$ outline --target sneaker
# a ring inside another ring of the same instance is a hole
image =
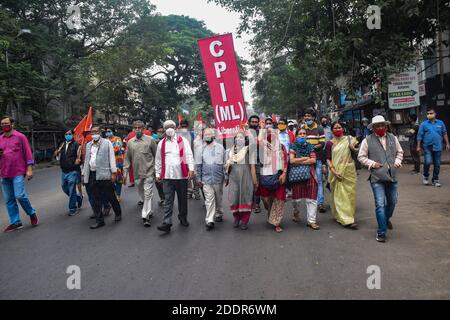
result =
[[[212,222],[210,222],[206,224],[206,229],[207,231],[211,231],[214,227],[214,223]]]
[[[262,210],[261,209],[260,205],[256,205],[255,208],[254,213],[256,214],[261,213]]]
[[[21,222],[17,222],[19,223],[12,224],[7,227],[4,231],[6,233],[7,233],[19,230],[23,228],[23,226]]]
[[[427,177],[423,177],[423,184],[425,185],[429,185],[429,181]]]
[[[436,181],[432,182],[432,185],[436,187],[441,187],[441,183],[440,185],[439,181]]]
[[[380,242],[384,242],[382,243],[386,242],[386,236],[383,234],[378,234],[377,232],[376,241]]]
[[[73,216],[77,214],[79,212],[78,209],[74,209],[76,210],[70,210],[69,214],[67,215],[72,216]]]
[[[30,216],[31,225],[34,227],[36,227],[38,225],[39,221],[36,212],[34,215]]]
[[[241,224],[240,227],[241,230],[247,230],[248,229],[248,225],[246,224]]]

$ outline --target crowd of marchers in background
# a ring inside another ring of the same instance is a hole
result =
[[[319,230],[318,213],[330,210],[334,219],[345,228],[358,229],[356,216],[357,170],[363,166],[370,171],[369,181],[374,197],[377,224],[376,241],[386,242],[387,230],[393,230],[392,219],[397,201],[398,189],[397,169],[402,166],[403,151],[396,136],[389,131],[389,122],[380,115],[362,121],[363,126],[351,135],[343,122],[332,122],[325,116],[318,118],[314,109],[308,109],[298,121],[261,119],[256,115],[250,116],[247,123],[241,125],[232,137],[220,140],[215,129],[200,123],[191,128],[185,119],[178,124],[169,119],[155,131],[146,127],[142,121],[134,121],[132,131],[125,137],[118,137],[113,127],[93,125],[88,135],[88,143],[80,145],[74,140],[74,133],[71,129],[65,133],[63,142],[55,153],[61,168],[61,186],[68,199],[68,216],[77,215],[83,204],[83,185],[93,214],[89,217],[95,221],[89,228],[96,229],[105,226],[105,218],[113,209],[116,223],[122,220],[121,198],[122,186],[135,187],[138,194],[142,222],[145,227],[151,227],[154,213],[153,194],[157,191],[160,199],[158,203],[164,210],[163,222],[156,229],[166,233],[171,231],[175,195],[178,203],[178,219],[181,226],[188,227],[188,199],[203,200],[206,208],[205,225],[207,230],[213,230],[217,224],[224,221],[224,206],[228,207],[233,216],[233,227],[247,231],[252,214],[259,214],[264,209],[267,213],[267,222],[279,233],[283,231],[282,222],[286,212],[292,212],[292,220],[297,223],[303,222],[313,230]],[[25,182],[33,177],[33,156],[27,138],[14,128],[14,119],[5,115],[1,118],[0,155],[0,171],[3,195],[10,221],[5,233],[23,228],[19,213],[18,202],[30,219],[32,226],[38,226],[38,216],[25,191]],[[433,164],[431,185],[439,187],[440,160],[443,150],[450,151],[446,127],[437,117],[433,108],[428,108],[426,120],[418,125],[416,116],[410,116],[409,142],[414,164],[413,174],[421,173],[420,154],[424,153],[423,184],[430,185],[430,168]],[[303,199],[306,205],[305,217],[301,213],[300,204]],[[287,206],[287,200],[291,200],[292,207]],[[325,201],[327,192],[329,201]]]

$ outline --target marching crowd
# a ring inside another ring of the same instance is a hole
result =
[[[113,209],[116,223],[122,220],[121,198],[122,186],[127,185],[135,186],[140,199],[142,221],[145,227],[150,227],[154,213],[153,197],[155,186],[160,198],[158,205],[164,208],[163,223],[156,228],[163,232],[171,232],[175,194],[178,206],[178,220],[182,226],[188,227],[188,198],[204,199],[206,210],[205,223],[207,231],[214,229],[215,224],[223,221],[224,205],[228,206],[234,218],[233,227],[247,230],[252,213],[261,213],[261,202],[267,213],[267,221],[277,233],[283,231],[281,223],[286,212],[290,211],[286,201],[292,198],[292,220],[299,223],[304,218],[300,216],[300,201],[306,202],[306,225],[313,230],[320,230],[316,213],[326,211],[325,191],[330,190],[329,205],[333,218],[344,227],[357,230],[356,211],[357,168],[361,165],[369,169],[369,181],[374,195],[377,224],[376,241],[386,242],[387,230],[393,228],[391,220],[394,212],[398,194],[397,169],[402,166],[404,152],[396,136],[389,131],[389,122],[382,116],[375,116],[369,124],[368,119],[363,119],[363,125],[354,136],[349,135],[343,123],[338,121],[331,124],[327,116],[317,120],[315,110],[308,109],[298,124],[281,118],[277,123],[270,118],[263,120],[254,114],[231,139],[219,140],[214,129],[200,126],[191,131],[186,120],[181,121],[178,128],[173,120],[168,120],[155,132],[148,131],[142,121],[134,121],[132,132],[123,140],[115,135],[114,128],[94,125],[89,133],[90,143],[79,145],[75,140],[73,131],[65,132],[65,141],[55,153],[60,162],[62,189],[69,199],[68,207],[70,216],[77,214],[83,202],[83,184],[93,213],[90,218],[96,220],[89,228],[96,229],[105,226],[104,218]],[[7,115],[1,118],[0,155],[0,175],[2,179],[2,188],[10,223],[4,232],[11,232],[22,228],[17,201],[29,217],[33,226],[38,225],[38,218],[25,190],[25,181],[33,177],[33,156],[27,138],[14,128],[14,120]],[[440,187],[439,176],[441,152],[450,148],[445,124],[436,118],[435,110],[428,108],[426,120],[417,126],[417,117],[411,116],[410,144],[411,154],[415,162],[414,173],[420,173],[420,151],[424,152],[423,184],[429,185],[430,165],[434,166],[431,182],[433,186]]]

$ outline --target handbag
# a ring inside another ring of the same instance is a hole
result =
[[[303,182],[307,181],[311,179],[310,169],[310,165],[302,165],[294,166],[290,165],[288,171],[288,180],[289,184],[291,184]]]
[[[277,189],[279,186],[279,179],[280,175],[278,172],[277,174],[271,175],[260,175],[260,185],[265,188],[272,191]]]

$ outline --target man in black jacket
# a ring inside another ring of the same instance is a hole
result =
[[[80,208],[82,204],[82,199],[81,195],[78,195],[76,189],[79,182],[81,173],[80,169],[81,157],[79,144],[74,140],[73,133],[70,129],[69,131],[65,133],[65,141],[56,152],[56,156],[59,156],[60,166],[62,171],[61,182],[62,190],[69,196],[69,216],[72,216],[78,213],[78,208]]]

